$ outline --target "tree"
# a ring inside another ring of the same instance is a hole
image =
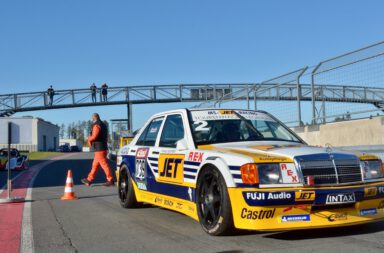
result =
[[[65,135],[65,125],[63,122],[60,126],[60,138],[63,139]]]

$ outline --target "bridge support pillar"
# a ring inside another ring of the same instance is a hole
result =
[[[132,125],[132,105],[131,103],[127,103],[127,129],[129,134],[131,134],[133,132]]]

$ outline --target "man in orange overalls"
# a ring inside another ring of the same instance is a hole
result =
[[[107,160],[108,147],[107,143],[108,135],[108,131],[107,127],[100,119],[99,114],[95,113],[92,116],[92,120],[93,122],[91,136],[88,137],[88,144],[93,147],[94,151],[94,158],[92,166],[92,169],[89,174],[88,177],[81,180],[84,185],[90,186],[92,183],[98,170],[100,164],[106,175],[107,181],[103,186],[113,186],[114,184],[112,173]]]

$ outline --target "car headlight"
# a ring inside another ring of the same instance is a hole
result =
[[[376,179],[383,178],[384,176],[383,165],[381,160],[369,160],[365,161],[360,161],[360,163],[363,173],[364,180]]]
[[[248,164],[242,165],[240,169],[243,183],[248,184],[278,184],[283,182],[280,168],[280,164],[257,164],[252,163]]]
[[[277,184],[282,182],[280,168],[279,164],[260,164],[258,165],[259,183],[262,184]]]

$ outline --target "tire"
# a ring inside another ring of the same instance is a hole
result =
[[[133,185],[130,174],[128,168],[124,163],[121,167],[119,176],[118,185],[118,192],[121,206],[125,208],[134,208],[140,206],[140,203],[138,202],[137,201]]]
[[[196,202],[199,221],[204,231],[209,234],[215,236],[228,235],[234,232],[232,210],[225,181],[218,169],[212,166],[204,168],[200,175],[197,182],[196,197]]]

